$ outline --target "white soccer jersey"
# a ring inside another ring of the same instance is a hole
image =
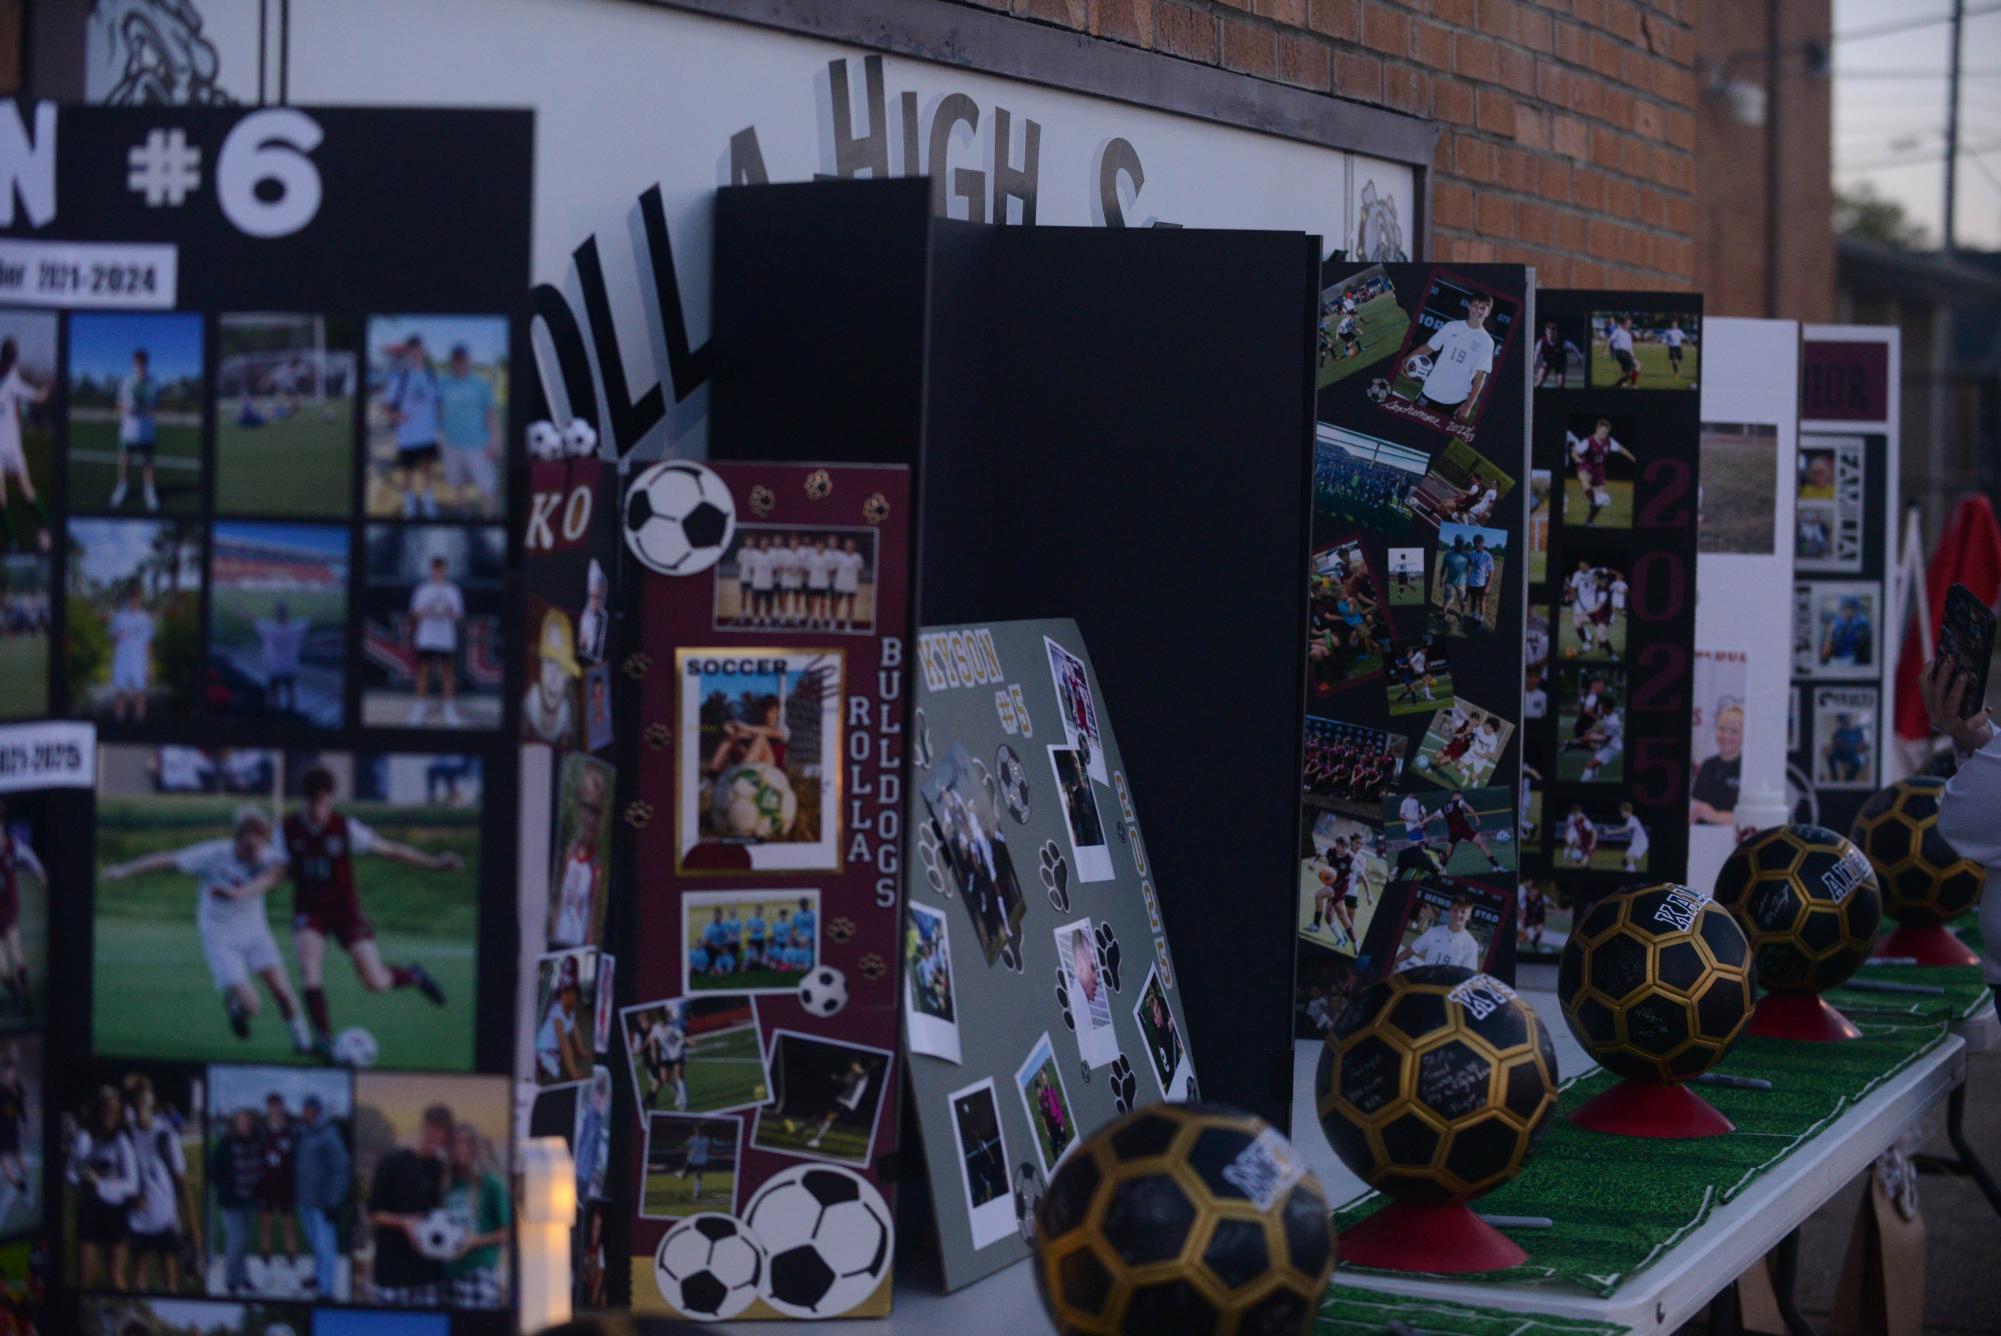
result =
[[[1681,348],[1686,340],[1686,332],[1677,327],[1672,327],[1660,334],[1662,341],[1669,348]]]
[[[1473,503],[1467,512],[1468,518],[1476,521],[1483,520],[1488,516],[1498,499],[1497,490],[1490,486],[1484,492],[1477,501]]]
[[[1626,609],[1629,590],[1629,584],[1623,579],[1613,580],[1610,586],[1610,596],[1613,607],[1618,610]]]
[[[823,549],[809,548],[804,552],[803,559],[809,588],[818,591],[825,591],[829,586],[834,554]]]
[[[154,1234],[178,1228],[180,1223],[175,1181],[188,1173],[180,1134],[157,1114],[146,1128],[141,1128],[128,1116],[128,1131],[134,1153],[139,1189],[129,1206],[128,1224],[133,1233]]]
[[[1495,761],[1500,743],[1498,731],[1491,733],[1482,731],[1475,734],[1468,748],[1469,759],[1476,763],[1491,763]]]
[[[1608,339],[1609,347],[1615,351],[1633,352],[1634,343],[1633,336],[1630,330],[1615,325],[1610,332]]]
[[[1412,944],[1412,951],[1417,963],[1424,965],[1450,965],[1468,969],[1477,969],[1479,960],[1477,940],[1469,933],[1462,930],[1455,933],[1448,925],[1440,924],[1427,929]]]
[[[1528,718],[1538,719],[1546,717],[1547,707],[1547,692],[1540,688],[1524,692],[1524,715]]]
[[[551,945],[561,947],[581,946],[589,941],[599,875],[593,851],[579,843],[566,861],[560,886],[558,915]]]
[[[1414,648],[1409,654],[1408,658],[1413,673],[1421,675],[1426,671],[1427,657],[1423,650]]]
[[[411,596],[410,611],[415,621],[413,644],[420,651],[452,652],[456,647],[457,639],[456,621],[464,616],[464,599],[459,587],[451,581],[438,582],[427,579],[417,585]]]
[[[1425,823],[1426,815],[1422,802],[1414,795],[1405,795],[1400,806],[1400,816],[1407,826],[1414,829],[1419,828]]]
[[[233,898],[223,894],[247,883],[270,867],[284,866],[286,859],[277,845],[267,846],[257,864],[248,866],[238,858],[232,839],[217,838],[186,847],[174,855],[174,869],[198,878],[199,886],[197,921],[204,935],[234,936],[240,932],[268,930],[263,897]]]
[[[1475,375],[1492,371],[1494,340],[1486,330],[1474,328],[1462,320],[1441,327],[1425,346],[1436,354],[1433,368],[1423,387],[1424,395],[1438,404],[1455,405],[1462,403],[1471,392]]]
[[[150,647],[155,635],[155,620],[149,612],[133,609],[121,609],[110,618],[110,632],[114,642],[112,673],[114,684],[122,689],[143,689],[147,675]]]
[[[778,554],[778,571],[780,584],[787,588],[799,588],[803,584],[804,572],[804,550],[796,546],[781,550]]]
[[[1596,568],[1580,572],[1574,572],[1567,581],[1575,600],[1581,603],[1587,595],[1595,594],[1597,588],[1596,579]]]
[[[18,368],[13,368],[0,383],[0,472],[24,474],[26,470],[25,455],[21,438],[20,415],[23,406],[32,400],[32,392],[21,377]]]
[[[865,566],[865,560],[860,551],[833,554],[834,565],[833,581],[836,592],[847,594],[858,593],[860,578]]]
[[[1622,824],[1621,829],[1628,837],[1627,857],[1636,860],[1646,854],[1649,848],[1649,839],[1647,831],[1636,815],[1628,815]]]
[[[562,1073],[562,1055],[570,1037],[578,1028],[576,1018],[565,1013],[560,1004],[551,1005],[538,1031],[536,1042],[537,1063],[543,1074],[550,1078],[560,1077]]]

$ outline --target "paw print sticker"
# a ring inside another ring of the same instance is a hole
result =
[[[924,869],[926,878],[934,891],[948,898],[953,896],[941,862],[940,839],[934,824],[927,820],[920,828],[918,848],[920,861]]]
[[[1097,959],[1101,973],[1115,992],[1121,991],[1120,973],[1121,949],[1109,922],[1100,922],[1094,934]]]
[[[1049,899],[1055,909],[1062,914],[1070,911],[1070,901],[1068,893],[1068,880],[1069,872],[1066,860],[1052,840],[1047,840],[1041,847],[1038,858],[1039,874]]]
[[[1137,1092],[1137,1083],[1132,1064],[1121,1052],[1111,1064],[1109,1077],[1116,1109],[1121,1116],[1131,1112]]]
[[[1067,981],[1060,965],[1055,968],[1055,993],[1063,1021],[1067,1029],[1074,1031],[1076,1027],[1074,1017],[1070,1006]]]
[[[642,736],[647,746],[654,751],[664,750],[672,741],[671,729],[664,723],[657,722],[647,725]]]
[[[881,492],[871,494],[863,503],[863,516],[870,525],[879,525],[887,519],[890,513],[890,504]]]
[[[825,499],[831,493],[833,486],[830,474],[825,469],[817,469],[805,479],[804,489],[808,498],[816,501]]]
[[[644,679],[650,672],[653,665],[651,656],[642,651],[634,651],[623,660],[622,669],[627,676],[635,680]]]
[[[929,771],[934,763],[934,756],[926,714],[922,707],[918,707],[915,712],[915,719],[911,747],[911,760],[921,769]]]
[[[643,829],[653,820],[654,812],[653,805],[643,800],[634,800],[624,809],[624,819],[635,829]]]
[[[1003,945],[998,957],[1002,964],[1012,972],[1019,974],[1024,973],[1024,967],[1017,940],[1011,939]]]
[[[853,920],[844,916],[835,918],[828,923],[828,933],[831,939],[838,944],[845,944],[853,939],[857,930]]]
[[[749,495],[748,504],[753,513],[760,517],[769,516],[775,507],[775,496],[769,487],[760,484],[753,487]]]
[[[1002,744],[996,751],[994,771],[999,788],[1001,802],[1008,815],[1018,824],[1026,824],[1030,818],[1031,798],[1026,766],[1012,747]]]
[[[887,972],[887,965],[882,957],[874,953],[866,953],[857,961],[857,968],[863,977],[871,981],[880,980]]]

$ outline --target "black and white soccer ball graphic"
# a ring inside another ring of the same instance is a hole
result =
[[[723,1320],[743,1313],[758,1296],[768,1277],[768,1260],[765,1246],[743,1221],[724,1213],[704,1212],[686,1217],[664,1235],[655,1255],[655,1280],[662,1298],[677,1315],[700,1321]]]
[[[735,530],[735,507],[729,489],[719,476],[699,462],[675,460],[656,463],[641,471],[626,490],[623,515],[626,546],[647,569],[664,575],[685,576],[700,573],[715,565],[729,545]]]
[[[526,443],[529,456],[532,460],[546,462],[560,460],[564,454],[564,432],[551,421],[539,420],[529,424],[526,431]]]
[[[744,1221],[768,1249],[769,1265],[763,1298],[787,1317],[820,1318],[841,1316],[872,1296],[888,1272],[893,1252],[893,1220],[880,1192],[859,1174],[844,1168],[819,1164],[793,1166],[766,1181],[751,1198]]]
[[[1372,401],[1379,404],[1384,402],[1390,397],[1391,388],[1387,379],[1378,376],[1372,380],[1366,391],[1368,398]]]
[[[847,1003],[848,995],[845,977],[842,971],[832,966],[822,965],[809,972],[799,986],[798,995],[802,1006],[815,1017],[830,1017],[841,1011]]]
[[[563,453],[569,458],[584,458],[596,453],[599,441],[597,430],[584,418],[574,418],[562,430]]]

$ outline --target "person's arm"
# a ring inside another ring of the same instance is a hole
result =
[[[1454,414],[1455,419],[1464,421],[1469,418],[1477,405],[1483,392],[1489,373],[1483,370],[1474,374],[1468,395]]]
[[[46,888],[49,880],[44,867],[32,847],[22,843],[16,843],[16,857]]]
[[[275,864],[267,867],[248,880],[235,886],[218,889],[216,894],[229,900],[242,900],[265,895],[281,881],[285,872],[284,864]]]
[[[1938,831],[1960,856],[1989,866],[2001,865],[2001,824],[1994,819],[2001,811],[2001,750],[1996,750],[1996,732],[1989,709],[1977,706],[1973,713],[1961,714],[1966,674],[1950,661],[1935,659],[1920,675],[1921,698],[1932,724],[1950,738],[1960,759],[1958,769],[1948,783],[1938,803]]]
[[[193,1240],[196,1248],[201,1250],[202,1232],[199,1227],[200,1216],[196,1212],[193,1188],[188,1176],[185,1158],[177,1134],[171,1143],[173,1147],[171,1168],[180,1214],[180,1234]]]
[[[374,853],[389,860],[431,871],[456,871],[463,867],[463,858],[455,852],[426,853],[411,846],[384,838],[378,840],[373,849]]]
[[[165,851],[142,856],[121,864],[110,865],[100,871],[99,876],[107,881],[118,881],[149,873],[172,870],[181,851]]]

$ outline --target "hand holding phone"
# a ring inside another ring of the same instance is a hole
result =
[[[1989,669],[1994,651],[1997,626],[1996,614],[1961,583],[1948,590],[1937,653],[1923,686],[1927,709],[1935,725],[1950,735],[1962,750],[1978,749],[1993,733],[1984,707]],[[1956,683],[1960,689],[1955,693],[1950,690]]]

